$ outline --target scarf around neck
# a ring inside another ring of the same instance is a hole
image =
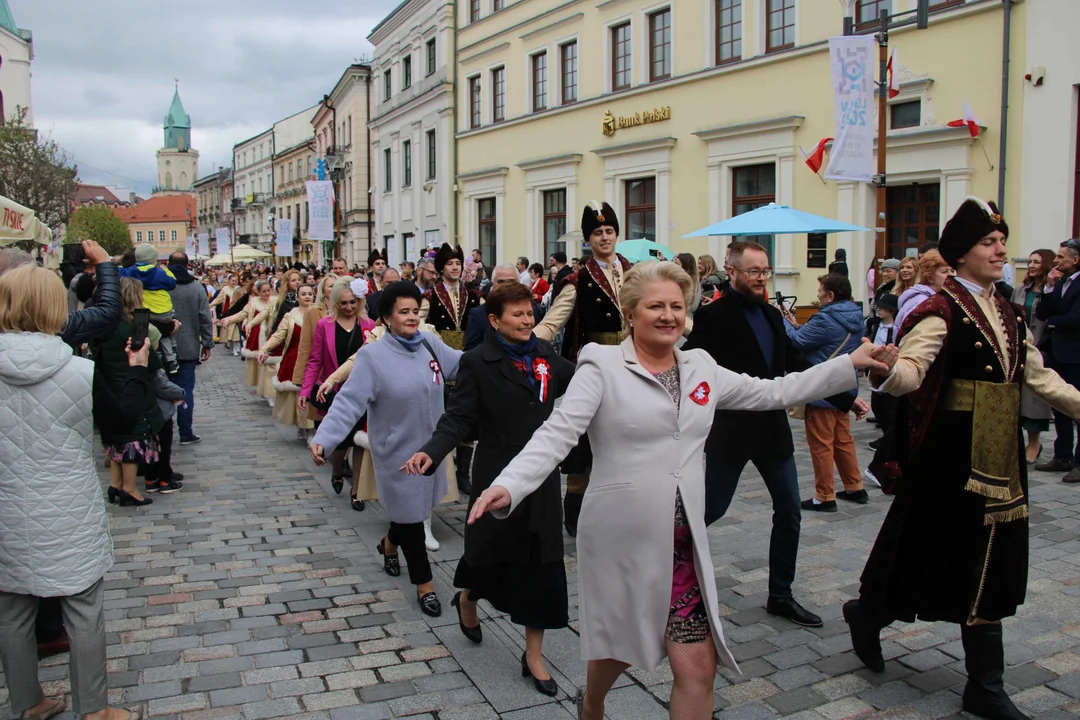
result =
[[[424,340],[420,331],[418,330],[410,339],[396,334],[390,333],[390,336],[400,343],[404,347],[411,352],[416,352],[422,345]]]
[[[295,292],[288,291],[278,310],[277,314],[270,330],[271,335],[277,330],[285,315],[295,308],[300,306]]]
[[[495,336],[503,350],[519,370],[523,372],[530,385],[535,385],[536,381],[533,370],[533,356],[536,352],[537,342],[535,334],[531,334],[529,340],[524,343],[509,343],[499,334],[495,332]]]

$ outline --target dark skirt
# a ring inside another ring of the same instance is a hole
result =
[[[561,629],[568,626],[568,603],[566,574],[563,560],[544,563],[540,561],[539,545],[535,542],[528,560],[520,563],[503,562],[481,567],[471,567],[463,556],[460,560],[453,580],[456,587],[468,589],[470,600],[487,600],[496,610],[508,614],[513,624],[543,630]]]

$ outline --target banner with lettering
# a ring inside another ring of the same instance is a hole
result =
[[[275,255],[282,257],[292,257],[293,253],[293,244],[292,240],[293,230],[293,219],[277,219],[277,230]]]
[[[209,234],[207,233],[200,233],[198,236],[198,256],[205,258],[209,258],[211,255],[210,251]]]
[[[189,235],[185,237],[184,252],[188,255],[189,259],[193,258],[196,254],[196,239],[194,235]]]
[[[334,231],[333,210],[334,196],[333,185],[332,181],[305,181],[309,212],[309,220],[307,234],[310,239],[329,241],[333,240]]]
[[[216,246],[216,252],[219,254],[226,254],[230,252],[230,234],[228,228],[218,228],[215,230]]]
[[[846,181],[871,182],[875,173],[874,134],[874,76],[876,40],[871,34],[828,38],[834,96],[835,134],[828,167],[825,174],[826,179]]]

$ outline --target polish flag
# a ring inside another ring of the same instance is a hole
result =
[[[891,99],[899,95],[900,91],[900,83],[896,71],[898,68],[897,48],[894,44],[887,66],[888,88],[888,98]]]
[[[961,119],[951,121],[947,123],[947,127],[967,127],[972,138],[977,138],[980,134],[980,126],[979,122],[975,117],[973,111],[968,102],[964,99],[963,104],[963,115]]]
[[[831,137],[820,140],[811,152],[806,151],[800,145],[799,149],[807,166],[816,174],[819,172],[823,162],[823,158],[826,144],[834,140]]]

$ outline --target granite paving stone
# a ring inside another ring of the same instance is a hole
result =
[[[328,470],[315,467],[294,431],[273,423],[268,405],[243,385],[243,363],[218,348],[197,370],[196,425],[203,442],[174,448],[173,465],[186,476],[184,489],[141,509],[108,505],[117,562],[104,579],[110,702],[147,702],[153,720],[389,720],[404,717],[438,720],[566,720],[574,717],[573,697],[586,678],[579,648],[576,545],[569,537],[565,543],[572,629],[546,632],[544,660],[561,691],[557,698],[542,696],[518,672],[524,631],[485,603],[479,604],[485,642],[477,647],[462,637],[449,601],[463,537],[465,503],[440,504],[434,511],[431,528],[443,547],[430,555],[437,592],[445,605],[442,618],[426,618],[416,607],[408,577],[386,577],[373,545],[386,533],[387,514],[376,500],[360,514],[330,488]],[[873,674],[854,656],[839,606],[858,593],[860,572],[892,498],[870,488],[870,503],[831,514],[804,513],[794,598],[825,619],[822,628],[803,628],[766,612],[772,504],[757,469],[748,464],[726,515],[708,529],[725,635],[743,674],[723,669],[716,675],[714,717],[726,720],[959,719],[964,670],[959,626],[936,623],[893,624],[881,633],[887,671]],[[1038,720],[1080,716],[1080,560],[1080,496],[1056,474],[1030,472],[1032,562],[1026,604],[1005,623],[1006,685],[1019,706]],[[607,702],[607,720],[666,719],[673,679],[667,661],[655,670],[633,668],[617,680]],[[801,496],[813,494],[813,472],[802,423],[792,423]],[[40,676],[47,693],[69,692],[66,654],[42,661]],[[880,432],[861,421],[851,427],[862,466],[872,457],[866,443]],[[8,712],[8,689],[0,677],[0,714]]]

